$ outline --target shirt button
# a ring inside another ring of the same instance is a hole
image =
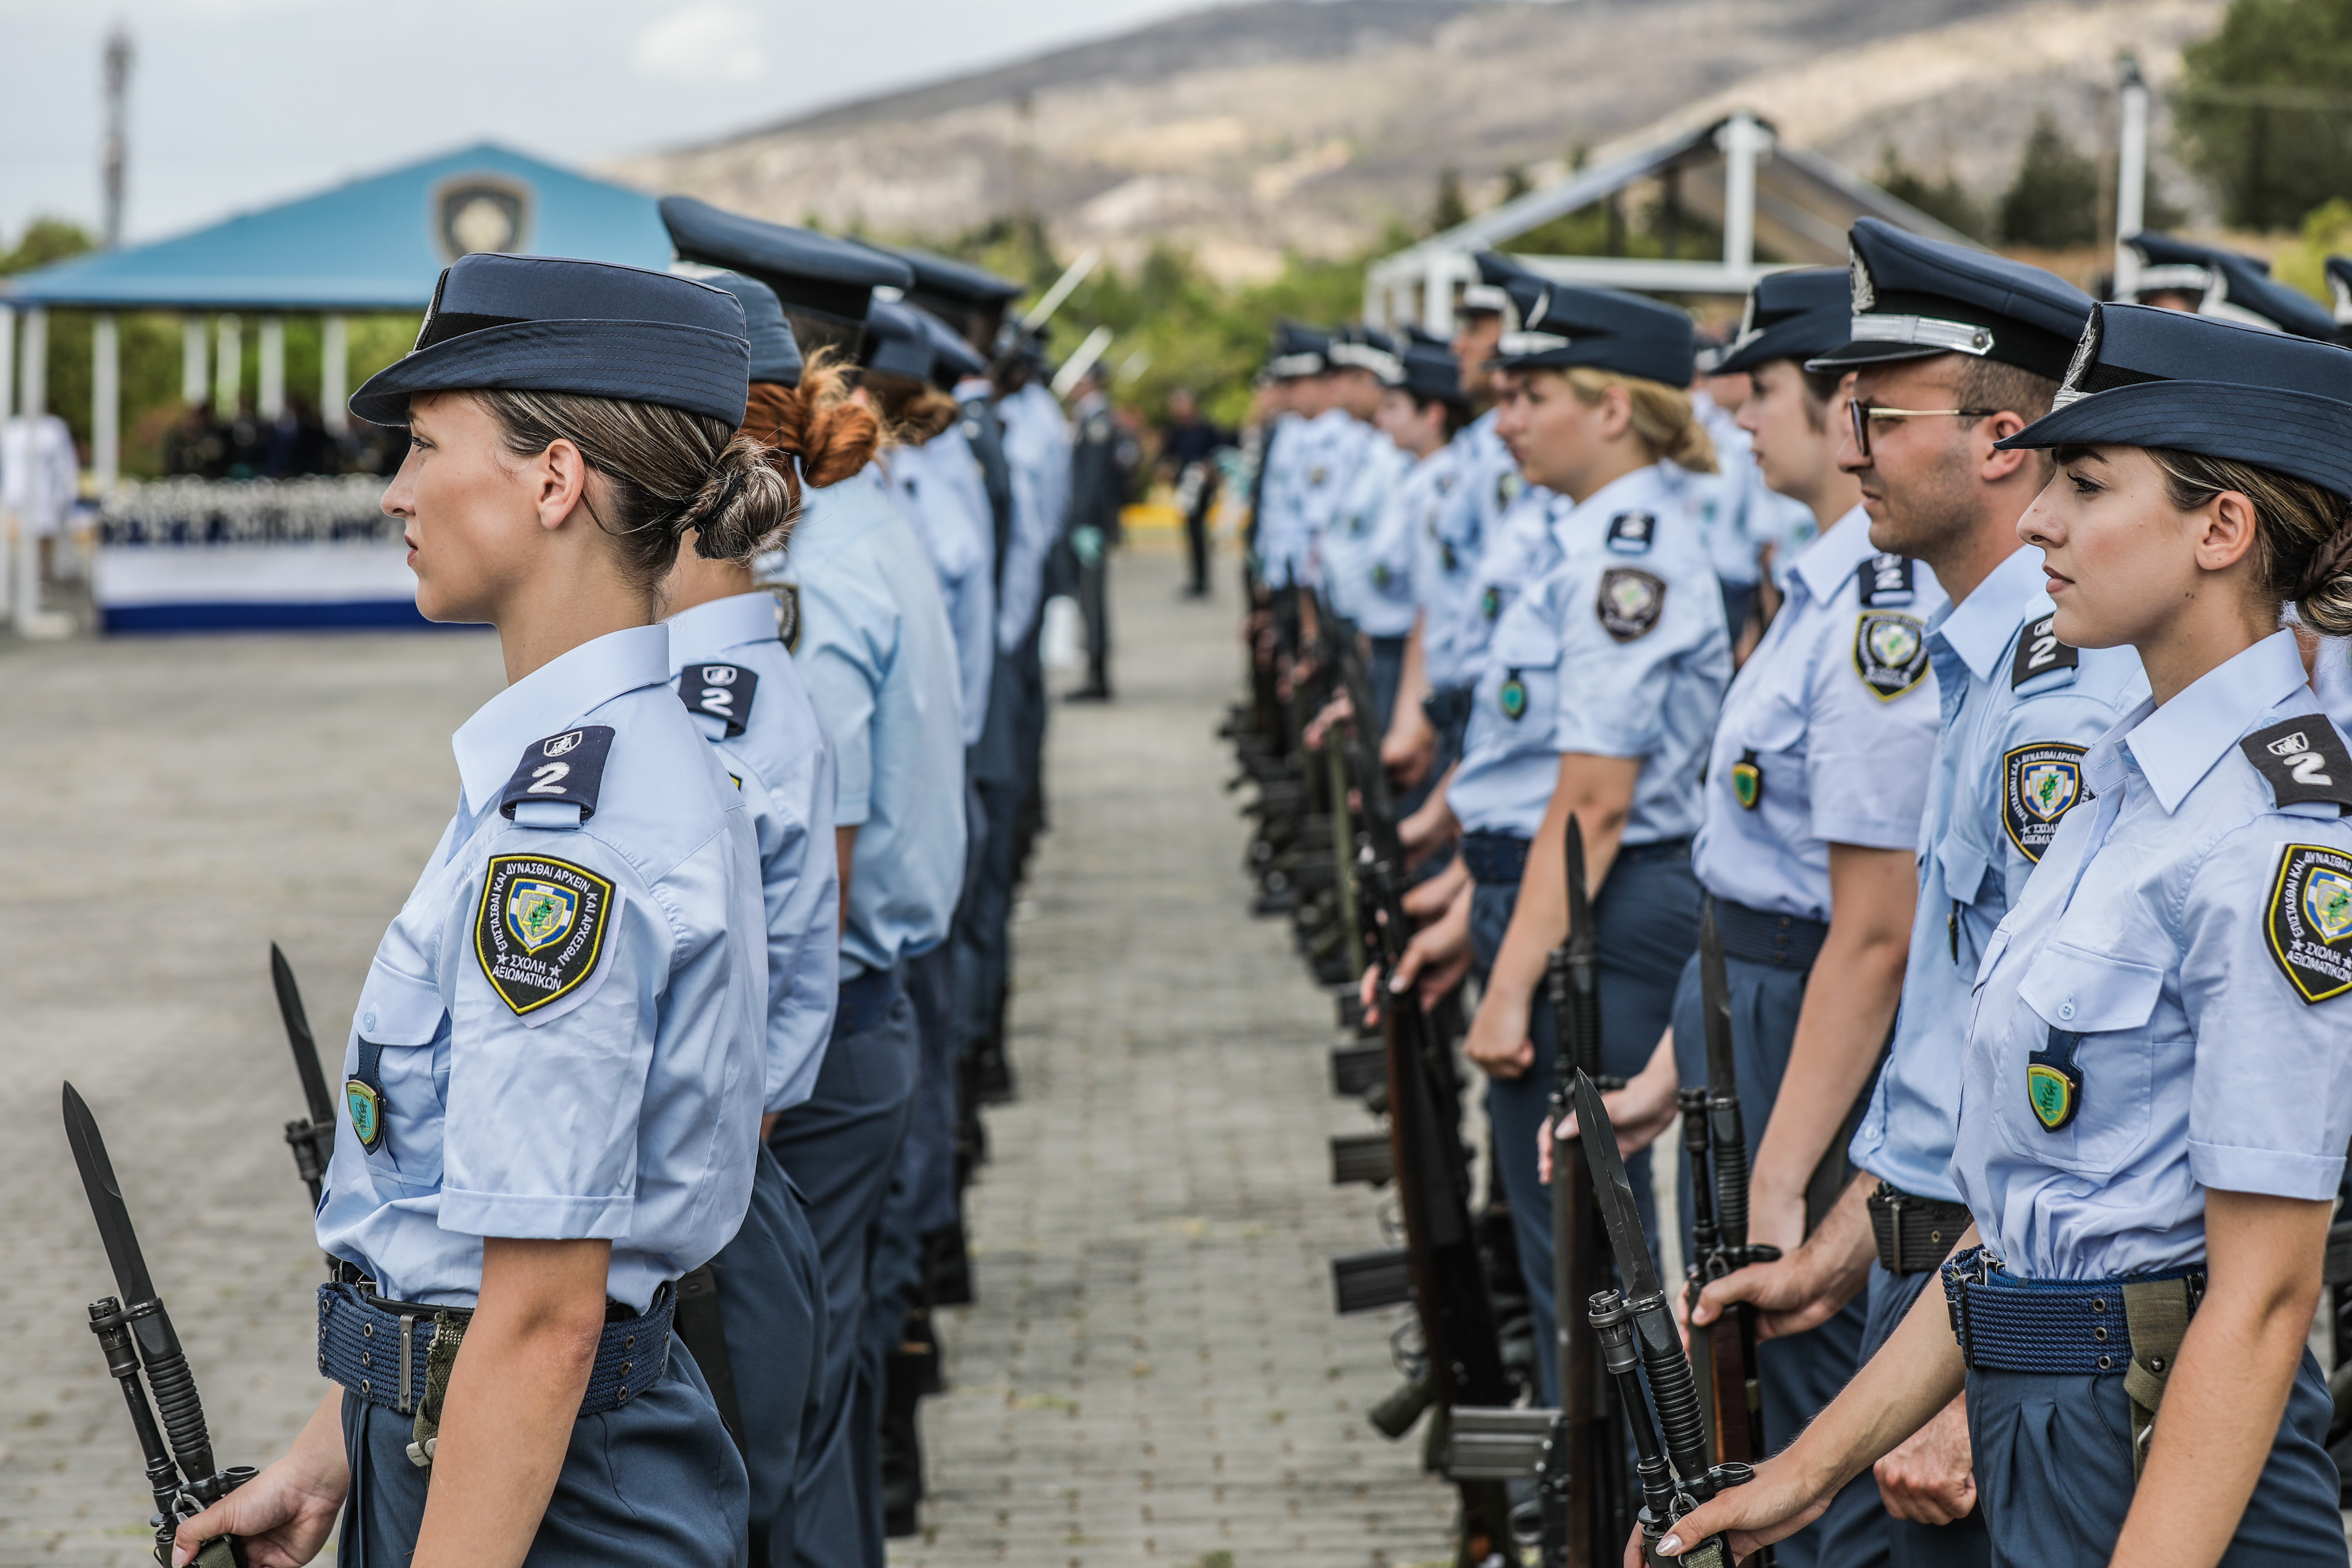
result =
[[[371,1030],[375,1029],[377,1020],[375,1012],[370,1011],[362,1015],[362,1028]]]
[[[2075,1008],[2074,1002],[2070,999],[2061,1005],[2058,1010],[2059,1016],[2062,1020],[2070,1020],[2075,1016]]]

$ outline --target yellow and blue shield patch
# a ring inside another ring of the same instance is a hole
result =
[[[2266,945],[2298,997],[2307,1004],[2321,1002],[2352,989],[2352,858],[2331,847],[2305,844],[2284,845],[2264,920]]]
[[[512,854],[490,857],[475,925],[476,953],[493,991],[519,1016],[536,1012],[571,993],[595,973],[606,946],[608,917],[615,895],[613,883],[587,868],[550,856]]]
[[[1856,671],[1866,685],[1883,701],[1891,701],[1918,687],[1930,669],[1924,622],[1915,616],[1888,611],[1871,611],[1858,616],[1853,658]]]
[[[2068,743],[2044,742],[2014,748],[2004,755],[2003,823],[2013,843],[2028,860],[2038,862],[2053,839],[2065,812],[2091,795],[2084,781],[2082,765],[2086,747]]]
[[[517,878],[509,885],[504,906],[507,926],[526,953],[532,953],[559,942],[574,925],[580,900],[570,890],[546,880]]]

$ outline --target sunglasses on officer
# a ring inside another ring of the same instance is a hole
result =
[[[1866,404],[1856,399],[1849,399],[1847,408],[1853,436],[1859,453],[1865,459],[1872,455],[1871,429],[1873,422],[1936,417],[1986,418],[2000,411],[1990,409],[1913,410]]]

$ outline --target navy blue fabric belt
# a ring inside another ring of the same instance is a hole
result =
[[[1943,1266],[1942,1278],[1954,1332],[1967,1364],[1975,1369],[2071,1375],[2124,1375],[2131,1364],[2131,1347],[2122,1289],[2127,1281],[2025,1281],[2008,1273],[1979,1246],[1959,1253]],[[2202,1294],[2203,1270],[2185,1269],[2135,1277],[2131,1282],[2187,1280],[2191,1302]]]
[[[319,1287],[318,1364],[320,1372],[366,1401],[403,1414],[414,1414],[423,1402],[437,1312],[469,1319],[471,1310],[387,1301],[353,1283],[327,1283]],[[605,1324],[579,1414],[600,1415],[621,1406],[657,1383],[666,1369],[675,1303],[674,1291],[665,1283],[646,1313]]]
[[[1461,854],[1474,882],[1485,885],[1514,884],[1522,880],[1531,841],[1515,835],[1487,831],[1465,832],[1461,840]],[[1621,845],[1613,863],[1637,864],[1687,857],[1691,841],[1686,836],[1634,845]]]
[[[1717,925],[1727,956],[1784,969],[1811,969],[1827,936],[1828,923],[1801,916],[1764,912],[1727,899],[1715,899],[1714,904]]]
[[[842,1039],[866,1031],[881,1022],[897,992],[898,967],[869,971],[840,985],[833,1039]]]

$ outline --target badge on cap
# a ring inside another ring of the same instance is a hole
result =
[[[2079,667],[2079,650],[2058,640],[2053,632],[2054,615],[2034,622],[2020,633],[2013,660],[2011,685],[2013,689],[2040,675],[2063,668]]]
[[[2038,862],[2053,838],[2063,815],[2081,800],[2092,798],[2083,778],[2082,760],[2087,747],[2063,742],[2042,742],[2014,748],[2003,756],[2004,827],[2014,846],[2032,862]]]
[[[1923,622],[1913,616],[1895,612],[1879,611],[1865,612],[1858,617],[1853,651],[1853,664],[1864,684],[1883,701],[1890,701],[1916,688],[1927,672],[1929,664]]]
[[[1515,722],[1522,718],[1527,709],[1528,694],[1518,670],[1511,669],[1499,691],[1498,697],[1500,707],[1506,717]]]
[[[2083,1076],[2074,1059],[2083,1035],[2053,1029],[2049,1031],[2046,1050],[2030,1052],[2026,1078],[2027,1095],[2032,1113],[2047,1132],[2060,1132],[2074,1119],[2082,1103]]]
[[[1741,757],[1730,769],[1730,785],[1736,800],[1744,810],[1754,810],[1760,801],[1764,785],[1763,774],[1754,748],[1744,748]]]
[[[2265,917],[2266,945],[2294,991],[2307,1005],[2323,1001],[2352,989],[2352,858],[2336,848],[2305,844],[2284,845]]]
[[[1661,618],[1667,587],[1664,580],[1644,570],[1629,568],[1610,569],[1601,575],[1595,610],[1604,630],[1618,643],[1628,643],[1653,632]]]

